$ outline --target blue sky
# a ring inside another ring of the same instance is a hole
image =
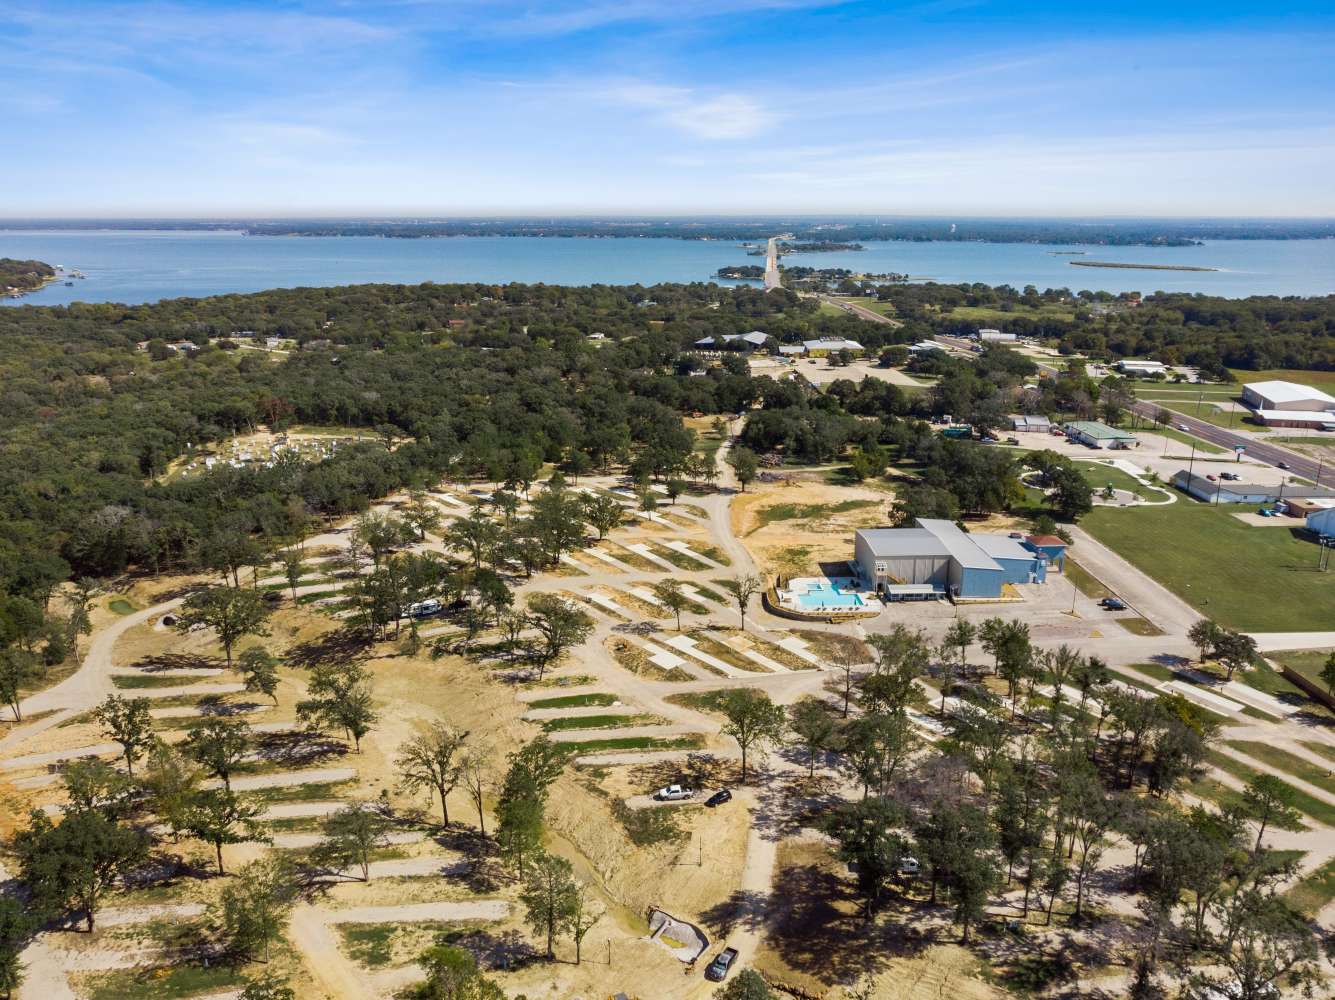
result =
[[[1,215],[281,215],[778,212],[997,215],[1335,215],[1335,7],[1330,3],[1030,3],[941,0],[901,3],[824,0],[403,0],[273,3],[0,1]]]

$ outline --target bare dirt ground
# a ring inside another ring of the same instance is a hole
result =
[[[731,520],[733,531],[745,544],[766,574],[807,575],[816,573],[821,562],[844,562],[852,558],[851,534],[858,528],[887,525],[890,497],[884,492],[870,487],[829,485],[821,482],[795,478],[791,483],[752,483],[747,492],[733,498]]]

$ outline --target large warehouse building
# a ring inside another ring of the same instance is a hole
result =
[[[1285,427],[1335,429],[1335,398],[1315,388],[1286,381],[1274,380],[1248,384],[1243,387],[1242,402],[1252,409],[1257,419],[1268,426]]]
[[[934,591],[963,599],[1001,598],[1004,583],[1043,583],[1046,578],[1047,559],[1015,538],[1002,535],[965,533],[949,520],[918,518],[913,528],[859,529],[855,535],[855,559],[864,585],[889,598],[919,594],[923,585],[930,585]]]
[[[1181,470],[1172,476],[1170,481],[1172,485],[1200,500],[1211,503],[1269,504],[1284,499],[1335,500],[1335,490],[1321,487],[1292,484],[1255,484],[1233,481],[1210,480],[1206,476]]]

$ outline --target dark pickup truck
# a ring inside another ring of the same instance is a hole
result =
[[[726,948],[720,952],[705,970],[705,977],[712,981],[721,981],[726,977],[738,955],[737,950],[730,948]]]

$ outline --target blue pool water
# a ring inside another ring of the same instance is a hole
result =
[[[794,595],[795,603],[804,610],[817,610],[833,608],[863,608],[864,603],[860,596],[854,593],[843,593],[830,584],[809,585],[804,593]]]

